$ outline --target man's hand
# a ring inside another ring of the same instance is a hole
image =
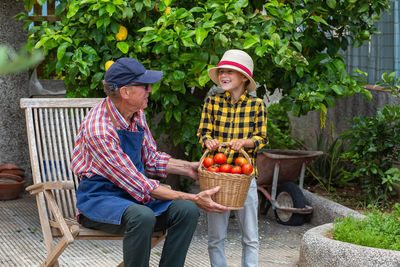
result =
[[[215,202],[211,199],[211,196],[220,190],[220,186],[215,187],[215,188],[203,191],[197,194],[193,200],[196,205],[207,212],[223,213],[229,211],[229,208],[225,206],[219,204]]]
[[[196,180],[198,179],[198,174],[197,170],[200,164],[199,162],[190,162],[188,161],[171,158],[170,158],[167,164],[166,168],[166,172],[169,173],[188,176]]]
[[[196,180],[198,179],[198,168],[200,164],[200,162],[188,162],[187,167],[187,175],[192,178]]]

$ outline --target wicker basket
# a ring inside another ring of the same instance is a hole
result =
[[[200,160],[200,165],[198,169],[199,178],[200,186],[201,191],[211,189],[217,186],[221,187],[219,191],[211,197],[214,201],[220,204],[228,207],[232,210],[242,209],[244,205],[248,192],[251,181],[254,176],[254,171],[249,175],[242,174],[222,173],[218,173],[207,171],[203,165],[203,161],[209,152],[209,150],[207,149]],[[247,153],[242,149],[240,149],[240,153],[244,156],[249,163],[252,163]],[[222,143],[221,146],[227,146],[227,143]]]

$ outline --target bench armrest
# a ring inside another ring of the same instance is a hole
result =
[[[27,187],[26,190],[30,192],[30,194],[36,194],[40,192],[44,192],[46,190],[69,190],[74,189],[74,185],[72,181],[58,181],[56,182],[44,182],[35,184]]]

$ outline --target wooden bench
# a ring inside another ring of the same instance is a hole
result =
[[[43,237],[47,253],[47,257],[41,266],[58,266],[58,258],[69,244],[78,239],[95,240],[111,240],[122,239],[124,236],[113,235],[100,231],[85,228],[76,222],[76,202],[75,191],[79,183],[79,178],[72,173],[70,163],[76,136],[83,118],[92,107],[103,100],[99,98],[70,98],[22,98],[20,102],[20,107],[25,110],[26,124],[30,157],[33,181],[33,185],[26,188],[31,194],[35,194]],[[155,232],[152,239],[152,248],[166,237],[165,233]],[[54,237],[60,238],[56,244]],[[124,266],[122,262],[119,266]]]

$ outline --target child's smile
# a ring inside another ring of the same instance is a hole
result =
[[[244,90],[245,84],[248,79],[242,74],[238,71],[226,68],[220,68],[218,72],[218,77],[221,88],[225,91],[229,91],[230,92],[235,91],[239,91]]]

